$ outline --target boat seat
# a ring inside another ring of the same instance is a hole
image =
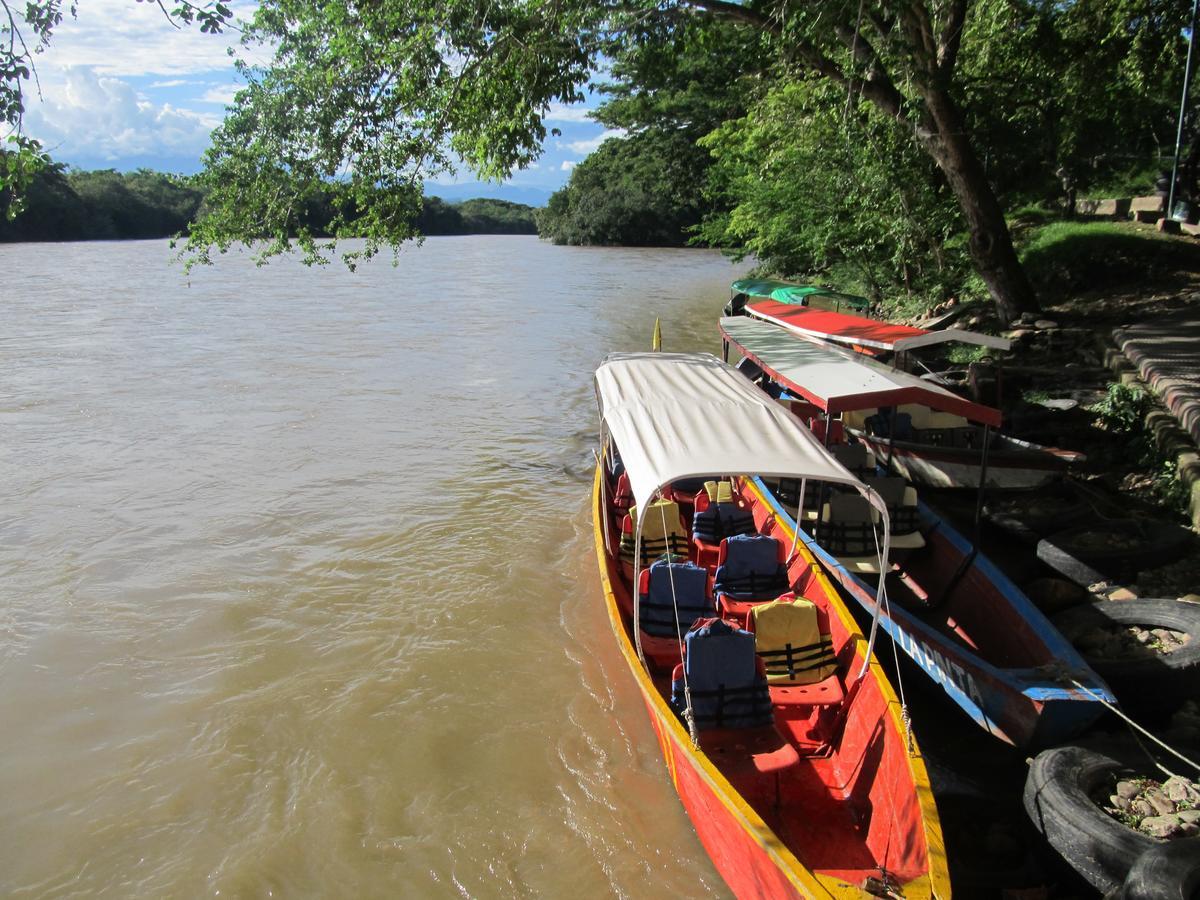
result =
[[[692,502],[697,492],[703,489],[706,479],[702,478],[688,478],[678,480],[669,485],[665,492],[672,501],[689,506]]]
[[[671,705],[682,717],[686,708],[685,682],[691,697],[693,717],[698,730],[756,728],[772,725],[773,718],[767,679],[754,650],[754,635],[718,617],[697,622],[684,638],[685,647],[684,660],[672,675]]]
[[[694,500],[695,513],[693,518],[692,537],[698,563],[705,566],[714,566],[718,563],[720,543],[724,538],[756,532],[752,513],[737,498],[728,482],[707,482],[704,490],[696,494]]]
[[[639,625],[642,631],[651,636],[677,639],[698,619],[714,617],[716,611],[715,604],[708,591],[708,573],[706,569],[693,563],[673,561],[663,557],[641,572],[639,582]]]
[[[883,408],[877,413],[867,418],[865,422],[868,433],[874,436],[885,438],[893,435],[896,440],[905,441],[910,441],[914,439],[914,433],[911,414],[905,413],[895,413],[894,418],[894,436],[892,432],[892,416],[889,409]]]
[[[916,490],[908,485],[905,479],[899,476],[884,475],[865,478],[865,483],[876,491],[887,506],[890,522],[891,532],[893,539],[899,536],[916,532],[919,527]]]
[[[823,681],[835,672],[837,660],[834,654],[827,615],[811,600],[788,593],[774,601],[756,606],[750,612],[748,627],[755,636],[755,650],[764,665],[768,681],[772,687],[779,685],[808,685]]]
[[[718,598],[718,606],[723,612],[740,618],[745,616],[753,604],[775,599],[790,589],[785,565],[787,548],[783,543],[769,536],[753,534],[726,538],[721,542],[713,589]]]
[[[646,509],[646,518],[643,526],[640,553],[640,568],[647,568],[666,552],[686,559],[690,553],[690,540],[677,503],[672,500],[661,499],[651,502]],[[637,520],[638,512],[637,507],[632,507],[622,521],[619,548],[620,561],[632,572],[635,548],[634,524]]]
[[[808,426],[813,435],[823,444],[826,442],[826,420],[822,417],[815,417],[808,420]],[[846,436],[843,423],[836,419],[831,421],[830,435],[828,443],[832,446],[846,442]]]
[[[839,443],[828,448],[836,460],[853,473],[861,477],[869,472],[873,467],[873,455],[869,453],[865,445],[858,443]]]
[[[612,497],[612,504],[615,509],[623,512],[628,511],[633,504],[633,495],[628,476],[626,472],[622,471],[618,477]]]
[[[866,498],[856,493],[834,494],[823,507],[820,525],[816,536],[818,544],[851,571],[862,572],[877,572],[879,567],[874,526],[875,517],[873,509]]]
[[[780,772],[799,764],[799,753],[775,727],[770,692],[762,664],[754,653],[754,635],[719,619],[711,619],[697,624],[686,636],[684,662],[675,668],[672,678],[671,706],[685,719],[686,699],[684,688],[685,671],[701,747],[709,758],[744,795],[753,795],[764,785],[773,787],[775,803],[780,801]]]

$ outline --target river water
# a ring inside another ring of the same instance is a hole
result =
[[[609,350],[647,348],[656,314],[662,317],[666,349],[718,349],[714,320],[739,269],[711,251],[558,248],[523,237],[436,238],[353,272],[280,260],[262,269],[237,252],[185,276],[163,242],[0,246],[0,896],[325,896],[369,897],[702,896],[724,891],[673,792],[636,690],[617,652],[600,600],[587,506],[596,422],[590,374]]]

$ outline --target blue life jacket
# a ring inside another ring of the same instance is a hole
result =
[[[773,715],[768,685],[755,654],[755,638],[751,633],[714,618],[698,623],[685,637],[686,648],[684,665],[672,682],[671,706],[682,716],[687,704],[683,675],[685,670],[690,692],[694,719],[698,729],[763,727],[773,723]]]
[[[789,590],[785,566],[778,561],[778,541],[766,535],[751,534],[731,537],[726,540],[725,563],[716,569],[714,590],[735,599],[745,599],[774,598]]]
[[[707,569],[691,563],[674,563],[661,560],[650,565],[648,593],[639,595],[639,623],[641,630],[650,635],[660,637],[677,637],[676,608],[678,608],[678,623],[685,632],[697,618],[706,618],[715,615],[715,606],[707,592]]]
[[[693,539],[709,544],[719,544],[722,539],[737,535],[753,533],[755,528],[752,512],[733,502],[710,504],[706,509],[695,514],[693,520]]]

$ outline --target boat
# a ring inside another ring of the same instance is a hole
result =
[[[727,350],[730,344],[773,382],[786,388],[803,417],[840,416],[841,426],[873,450],[877,459],[888,461],[888,467],[915,484],[941,488],[990,488],[1025,490],[1041,487],[1062,477],[1071,465],[1086,458],[1081,453],[1032,443],[1000,433],[1001,413],[997,409],[963,398],[942,386],[839,347],[814,340],[804,331],[787,330],[763,320],[745,317],[723,317],[718,324]],[[875,327],[886,324],[862,320]]]
[[[650,352],[611,355],[595,373],[602,442],[593,488],[595,543],[607,612],[619,647],[643,698],[670,776],[701,842],[721,875],[737,897],[949,897],[950,891],[943,841],[925,766],[900,702],[836,589],[793,529],[775,515],[757,474],[825,478],[867,497],[882,515],[884,556],[888,541],[886,505],[826,452],[800,422],[714,355]],[[716,522],[738,533],[722,538]],[[751,570],[764,563],[760,580]]]
[[[875,568],[860,566],[858,550],[845,551],[833,538],[822,540],[826,518],[799,531],[800,540],[841,586],[892,638],[981,728],[1003,741],[1020,747],[1047,746],[1079,733],[1103,713],[1102,702],[1114,703],[1112,692],[1029,599],[969,541],[924,503],[917,503],[918,529],[923,540],[898,562]],[[795,338],[759,321],[737,318],[720,320],[724,339],[785,388],[834,413],[890,395],[890,404],[910,398],[909,390],[933,391],[932,386],[910,384],[919,380],[860,362],[832,349]],[[775,514],[791,529],[804,513],[773,493],[767,500]],[[968,401],[951,395],[945,400],[955,411],[966,412]],[[887,603],[881,607],[881,580],[886,589]],[[982,418],[992,414],[981,410],[971,414]]]
[[[744,313],[805,337],[846,346],[871,356],[892,352],[900,357],[914,350],[946,343],[961,343],[1004,351],[1010,350],[1011,342],[1007,339],[957,328],[930,330],[871,319],[839,311],[829,311],[797,306],[773,298],[750,301],[745,304]]]
[[[751,298],[764,298],[797,307],[834,311],[851,310],[866,314],[870,309],[870,302],[867,298],[814,285],[800,285],[780,281],[756,279],[740,279],[731,284],[731,298],[726,308],[726,315],[737,315]]]

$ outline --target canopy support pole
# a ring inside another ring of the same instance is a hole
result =
[[[975,512],[971,547],[941,593],[939,604],[946,600],[971,567],[978,554],[981,537],[981,524],[986,486],[987,467],[990,438],[990,425],[984,425],[984,444],[981,455],[980,478],[977,490],[977,499]]]

